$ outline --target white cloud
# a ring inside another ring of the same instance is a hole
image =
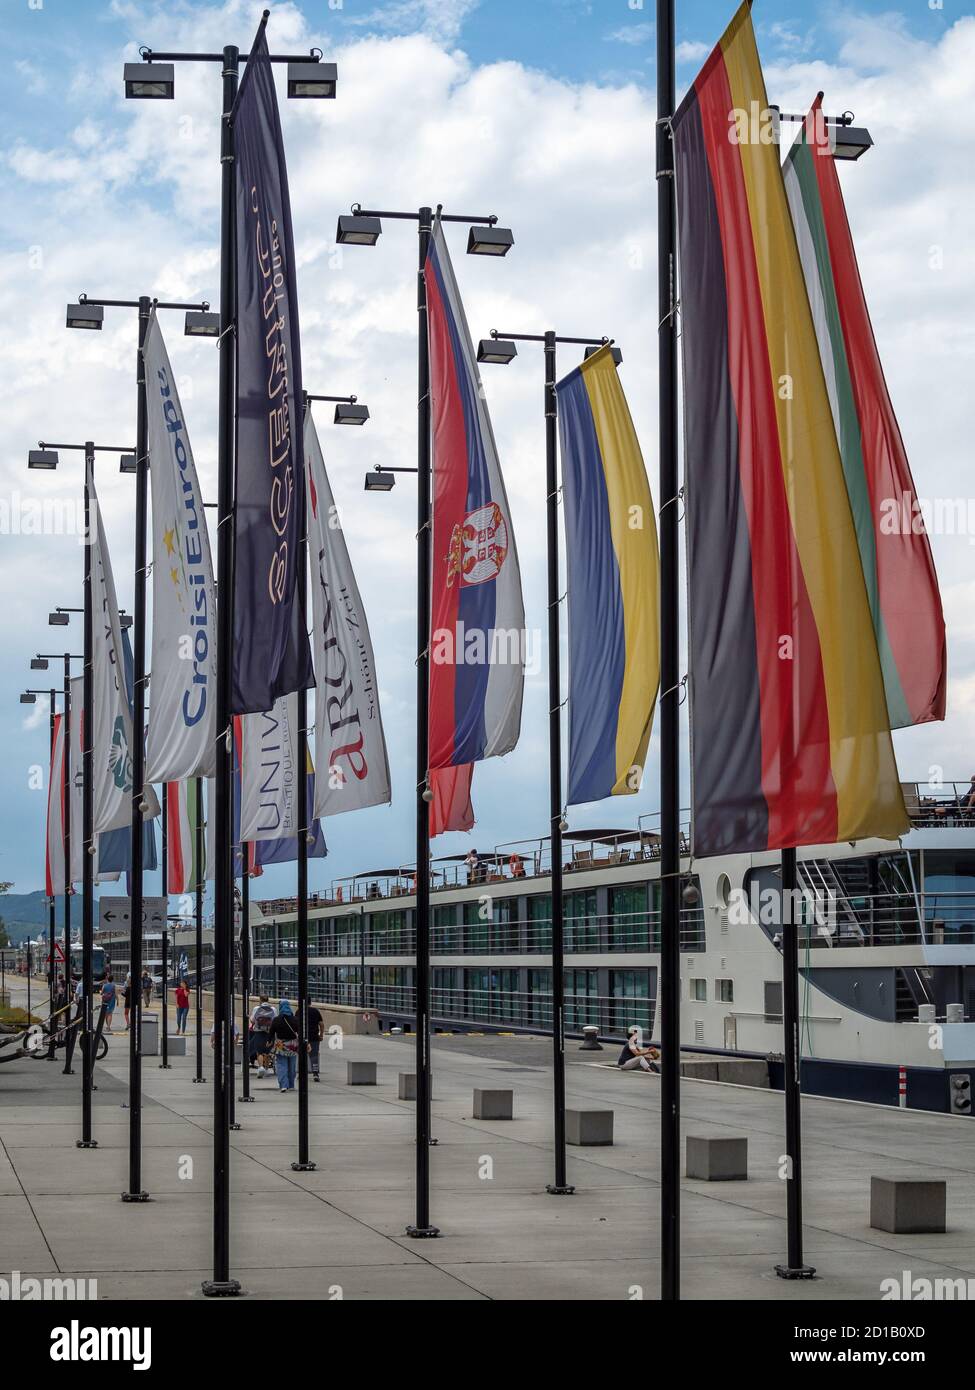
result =
[[[655,26],[649,22],[632,22],[605,35],[606,41],[632,46],[636,46],[649,43],[653,36]]]
[[[676,62],[679,64],[703,62],[710,52],[712,46],[700,41],[681,41],[676,46]]]

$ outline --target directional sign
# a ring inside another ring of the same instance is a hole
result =
[[[131,920],[131,899],[127,897],[107,896],[102,895],[99,900],[99,925],[102,930],[125,931],[129,929]],[[164,930],[167,922],[167,901],[165,897],[153,897],[145,896],[143,900],[142,923],[143,929]]]

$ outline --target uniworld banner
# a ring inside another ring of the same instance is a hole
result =
[[[305,421],[305,444],[314,637],[313,641],[316,678],[316,741],[315,816],[326,816],[391,802],[388,760],[380,709],[374,655],[367,622],[343,533],[338,519],[318,437],[310,409]]]
[[[150,782],[176,781],[215,772],[214,711],[216,668],[216,619],[211,553],[201,492],[175,380],[156,315],[151,316],[144,348],[152,510],[152,601],[151,694],[145,779]]]
[[[305,497],[301,477],[302,392],[292,227],[287,175],[272,71],[262,27],[246,66],[234,115],[236,145],[237,369],[238,414],[235,530],[234,632],[231,707],[235,715],[270,710],[277,698],[313,685],[312,660],[297,584],[300,538],[304,535]]]

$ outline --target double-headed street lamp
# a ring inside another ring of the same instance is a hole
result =
[[[83,591],[84,595],[83,696],[84,719],[82,748],[83,778],[82,840],[83,850],[82,875],[82,1000],[83,1014],[82,1037],[83,1074],[82,1103],[82,1137],[77,1142],[79,1148],[98,1147],[92,1135],[92,1093],[94,1054],[91,1046],[93,1030],[92,994],[93,988],[93,943],[94,933],[93,904],[95,840],[93,822],[93,744],[94,726],[92,665],[93,655],[93,625],[91,551],[91,518],[89,475],[94,476],[95,453],[104,452],[127,455],[133,450],[96,444],[89,440],[82,444],[46,443],[40,440],[38,449],[29,451],[28,468],[57,469],[61,450],[83,452],[85,456],[84,511],[85,534]],[[59,608],[48,619],[53,626],[66,625],[69,613],[79,610]]]
[[[176,62],[219,64],[222,82],[220,162],[221,166],[218,458],[217,590],[218,594],[215,719],[217,751],[214,785],[214,1036],[213,1277],[202,1285],[207,1296],[230,1296],[240,1293],[240,1283],[230,1276],[230,1126],[232,1098],[226,1057],[232,1056],[233,915],[231,689],[231,656],[233,625],[232,512],[234,501],[234,450],[236,407],[235,371],[237,296],[234,232],[236,191],[236,151],[235,112],[241,56],[237,45],[226,45],[221,52],[156,52],[145,46],[140,51],[141,63],[124,65],[125,96],[130,99],[173,99]],[[290,56],[268,55],[271,64],[288,64],[288,97],[301,99],[336,97],[336,65],[321,63],[321,51],[313,48],[308,55]],[[271,12],[264,10],[258,32],[262,33]]]
[[[67,305],[66,327],[100,331],[103,326],[105,308],[135,309],[138,314],[138,345],[136,367],[137,441],[135,454],[122,457],[119,471],[136,475],[133,658],[133,704],[130,939],[129,971],[133,982],[140,981],[143,971],[143,805],[145,793],[145,696],[148,457],[147,395],[144,346],[152,311],[170,309],[186,312],[185,332],[190,336],[216,337],[219,331],[210,324],[209,303],[164,302],[146,295],[133,299],[92,298],[81,294],[78,303]],[[134,983],[129,1034],[129,1183],[121,1198],[123,1202],[149,1201],[149,1194],[142,1189],[142,1052],[141,1031],[142,993]]]
[[[428,760],[431,516],[431,429],[427,302],[425,271],[433,225],[433,209],[427,205],[414,212],[369,211],[354,203],[351,215],[339,216],[336,237],[337,244],[374,246],[382,232],[382,218],[416,222],[419,236],[418,313],[417,624],[416,691],[416,963],[415,967],[416,1051],[416,1219],[406,1232],[416,1238],[437,1237],[440,1230],[429,1221],[430,1079],[430,892],[429,803],[431,799]],[[444,223],[460,223],[470,226],[467,253],[504,256],[514,243],[510,229],[497,227],[497,216],[444,215],[438,205],[436,215]],[[366,476],[367,491],[388,491],[392,484],[371,483],[369,478],[392,479],[395,471],[386,469]]]
[[[558,517],[559,484],[558,479],[556,367],[557,344],[585,346],[587,357],[611,341],[606,338],[565,337],[551,330],[541,334],[504,333],[492,329],[489,339],[480,340],[477,361],[502,365],[510,364],[517,354],[516,342],[541,343],[544,353],[544,409],[546,454],[547,608],[549,725],[550,838],[552,919],[551,924],[554,1130],[555,1179],[545,1190],[554,1195],[572,1194],[575,1188],[568,1184],[566,1168],[564,1039],[564,912],[562,836],[566,826],[562,796],[560,636],[560,607]],[[622,360],[619,348],[611,348],[617,366]]]

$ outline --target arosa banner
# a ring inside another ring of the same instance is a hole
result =
[[[427,299],[433,469],[431,656],[429,692],[429,765],[430,769],[462,765],[509,752],[518,743],[524,680],[524,613],[518,557],[499,459],[467,322],[439,217],[434,225],[424,272]]]
[[[200,488],[180,400],[158,320],[153,313],[144,344],[152,515],[152,597],[151,694],[146,765],[146,782],[176,781],[198,775],[211,775],[215,769],[213,721],[216,652],[214,588],[210,547]]]
[[[319,767],[314,808],[315,816],[333,815],[391,801],[390,776],[379,702],[374,654],[365,614],[331,491],[319,440],[309,408],[304,427],[309,519],[309,556],[311,560],[316,687],[316,755]]]
[[[302,448],[302,392],[292,226],[286,166],[272,72],[262,26],[247,64],[233,117],[236,143],[237,375],[238,400],[235,523],[234,627],[231,708],[236,715],[270,710],[278,697],[313,685],[312,659],[297,584],[300,542],[305,526],[305,493],[301,478]]]
[[[115,587],[100,508],[97,501],[92,470],[89,466],[87,476],[90,505],[94,515],[89,541],[92,547],[91,564],[92,639],[93,735],[93,828],[96,833],[130,825],[132,815],[132,723],[125,681],[123,647]],[[147,816],[159,815],[159,805],[151,786],[146,782],[144,797],[148,805]]]

